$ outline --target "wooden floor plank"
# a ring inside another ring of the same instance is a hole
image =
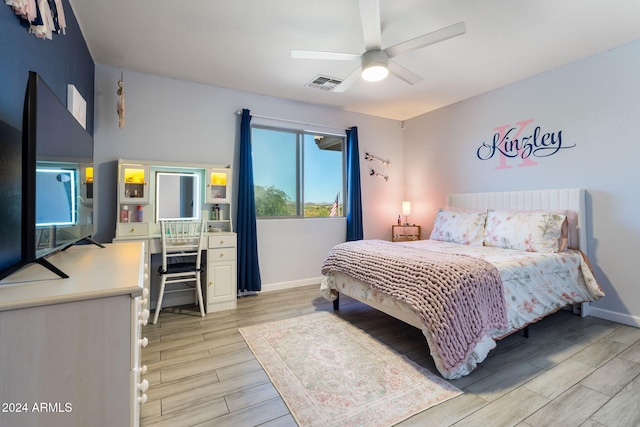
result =
[[[475,426],[479,425],[533,427],[545,425],[580,425],[586,427],[615,427],[640,424],[640,408],[637,397],[640,392],[640,329],[590,317],[582,318],[566,311],[561,311],[531,326],[531,336],[527,340],[520,334],[513,334],[498,342],[497,346],[472,374],[450,382],[465,393],[403,421],[399,426]],[[157,325],[146,325],[142,332],[151,342],[142,351],[142,360],[149,367],[145,377],[150,381],[149,400],[141,409],[141,426],[176,426],[291,427],[297,424],[239,332],[241,327],[264,322],[295,317],[319,311],[332,311],[332,304],[319,295],[319,286],[313,285],[238,298],[237,309],[208,314],[202,319],[193,307],[162,309]],[[365,331],[379,341],[437,374],[421,331],[347,297],[342,297],[338,315]]]

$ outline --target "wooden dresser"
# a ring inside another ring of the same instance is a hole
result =
[[[141,346],[146,345],[146,339],[141,337],[141,327],[148,319],[146,295],[143,291],[143,243],[132,242],[106,245],[105,249],[92,245],[76,246],[47,258],[50,262],[70,276],[67,280],[59,278],[35,263],[0,282],[0,425],[57,426],[105,425],[112,426],[138,426],[140,404],[145,402],[148,382],[140,376],[147,369],[140,364]]]

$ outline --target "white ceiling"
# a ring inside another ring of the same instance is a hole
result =
[[[363,53],[365,49],[357,0],[70,0],[95,63],[298,101],[308,102],[398,120],[404,120],[609,49],[640,38],[640,0],[381,0],[382,48],[387,47],[461,21],[466,23],[467,34],[399,56],[394,60],[422,77],[422,82],[412,86],[392,76],[378,83],[358,81],[344,93],[327,92],[304,86],[318,75],[344,79],[358,66],[359,62],[298,59],[291,59],[291,49]]]

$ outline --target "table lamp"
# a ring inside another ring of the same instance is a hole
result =
[[[402,213],[405,217],[405,221],[404,225],[409,225],[408,220],[408,215],[410,215],[411,207],[411,203],[408,201],[403,201],[402,204]]]

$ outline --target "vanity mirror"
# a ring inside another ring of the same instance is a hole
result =
[[[156,221],[177,219],[188,220],[200,220],[201,202],[200,174],[196,173],[157,172],[155,189],[156,197]]]

